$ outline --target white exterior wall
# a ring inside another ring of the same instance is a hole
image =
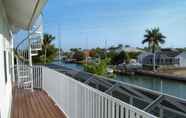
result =
[[[3,118],[8,118],[10,117],[11,103],[12,97],[12,93],[11,74],[10,67],[14,66],[12,64],[13,58],[9,55],[12,55],[12,49],[13,45],[12,39],[10,35],[8,22],[5,10],[3,5],[2,0],[0,0],[0,117]],[[7,82],[5,82],[5,71],[4,51],[6,51],[6,65],[7,69],[6,73],[7,77]]]
[[[179,68],[180,67],[186,67],[186,52],[184,52],[182,53],[176,57],[179,58],[180,62]]]

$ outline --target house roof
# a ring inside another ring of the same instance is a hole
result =
[[[186,57],[186,51],[184,51],[180,53],[177,57],[181,57],[179,56],[183,57]]]
[[[156,52],[156,57],[155,55],[156,59],[161,58],[176,58],[178,55],[183,54],[178,51],[173,49],[161,49],[160,51]],[[149,59],[153,58],[153,53],[149,52],[144,52],[142,53],[138,56],[139,60],[142,56],[144,59]],[[186,55],[186,52],[185,53]]]
[[[144,52],[142,50],[134,47],[124,47],[123,50],[127,52]]]
[[[173,58],[177,57],[180,53],[179,51],[169,51],[165,50],[167,51],[162,51],[156,52],[156,57],[155,55],[156,59],[161,58]],[[153,58],[153,54],[150,54],[145,57],[146,58]]]
[[[142,52],[144,51],[138,48],[132,47],[122,47],[124,48],[116,49],[116,52],[120,53],[121,51],[130,52]]]
[[[156,54],[157,56],[161,56],[174,57],[178,56],[180,53],[181,52],[175,51],[160,51],[162,52],[157,52]]]
[[[137,56],[140,57],[144,57],[149,55],[153,55],[152,54],[151,52],[147,52],[145,51],[141,53]]]

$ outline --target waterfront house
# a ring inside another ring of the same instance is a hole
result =
[[[12,101],[14,101],[14,99],[12,96],[12,89],[15,82],[14,65],[14,43],[15,39],[13,38],[15,33],[21,31],[19,30],[23,30],[27,31],[31,30],[32,25],[36,20],[40,14],[41,10],[46,2],[46,0],[0,0],[0,74],[1,72],[0,81],[0,118],[9,118],[14,116],[11,116],[11,107],[13,106]],[[26,52],[25,48],[22,52]],[[20,118],[20,116],[15,116]],[[34,41],[35,43],[35,40],[31,40]],[[42,28],[37,28],[40,29]],[[18,109],[20,108],[15,108]]]
[[[172,67],[179,66],[180,64],[180,60],[177,56],[181,53],[179,51],[173,50],[161,50],[155,53],[155,61],[156,65],[160,66],[161,67],[168,67],[166,66]],[[152,53],[142,53],[142,54],[138,56],[138,59],[139,63],[143,64],[144,65],[153,65],[153,59],[154,57]]]

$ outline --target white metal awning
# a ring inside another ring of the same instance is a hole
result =
[[[12,28],[12,30],[22,29],[27,30],[31,27],[33,23],[37,18],[40,14],[43,7],[47,1],[48,0],[3,0],[9,22]]]

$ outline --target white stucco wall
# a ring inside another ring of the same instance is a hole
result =
[[[11,65],[9,60],[13,60],[8,58],[10,58],[9,56],[10,54],[8,53],[12,53],[12,49],[11,51],[12,45],[11,46],[12,39],[10,38],[9,27],[5,10],[3,5],[2,0],[0,0],[0,112],[1,118],[9,118],[10,116],[11,101],[12,97],[12,91],[11,76],[9,68]],[[4,55],[4,51],[6,51],[6,55],[7,77],[7,83],[5,83],[5,70],[4,65],[5,67]]]
[[[184,52],[182,53],[176,57],[179,58],[180,62],[179,68],[180,67],[186,67],[186,52]]]

